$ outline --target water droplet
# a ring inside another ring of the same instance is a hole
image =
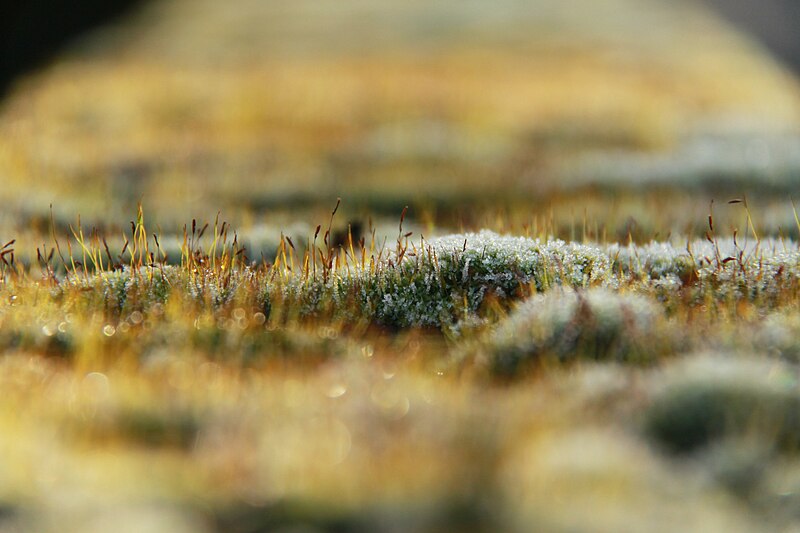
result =
[[[136,325],[140,324],[143,320],[143,316],[141,312],[137,311],[135,311],[130,315],[129,320],[132,324]]]

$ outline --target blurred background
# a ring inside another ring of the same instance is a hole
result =
[[[279,227],[305,238],[341,196],[345,221],[395,225],[401,209],[408,204],[410,221],[427,234],[480,227],[519,232],[536,225],[564,238],[644,241],[672,234],[702,234],[710,200],[724,201],[747,193],[765,233],[798,233],[788,199],[800,175],[800,96],[794,69],[798,67],[797,5],[789,0],[603,0],[404,1],[366,1],[156,0],[97,3],[22,2],[6,21],[0,116],[0,237],[11,235],[31,244],[48,231],[50,204],[61,229],[81,215],[83,224],[111,232],[129,224],[139,200],[164,233],[176,232],[192,218],[213,219],[217,211],[250,239],[251,247],[267,251]],[[742,222],[739,211],[717,214],[727,230]]]

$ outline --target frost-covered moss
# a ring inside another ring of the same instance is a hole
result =
[[[630,245],[624,246],[617,244],[609,245],[606,250],[613,262],[614,269],[625,274],[630,274],[642,276],[652,279],[669,278],[683,282],[691,278],[697,266],[695,262],[686,249],[680,249],[668,243],[658,242],[652,242],[645,245]]]
[[[448,236],[426,242],[400,257],[392,255],[380,262],[371,273],[357,268],[323,280],[293,280],[276,284],[271,296],[299,307],[299,314],[304,315],[317,313],[324,310],[354,310],[362,317],[393,327],[431,326],[438,327],[475,314],[489,296],[503,301],[524,296],[532,289],[540,291],[556,286],[584,287],[608,282],[611,273],[609,257],[597,247],[554,241],[547,242],[519,237],[508,237],[486,232]]]
[[[800,252],[795,244],[772,241],[748,244],[695,242],[683,247],[667,243],[621,246],[568,243],[557,240],[546,241],[486,232],[451,235],[409,245],[403,253],[393,252],[363,261],[350,258],[330,270],[277,270],[241,265],[231,271],[161,265],[134,270],[130,268],[96,274],[74,274],[56,290],[80,289],[82,300],[101,298],[105,310],[119,315],[166,302],[175,294],[210,308],[223,308],[237,302],[261,308],[267,315],[276,310],[283,319],[332,316],[345,321],[368,321],[392,327],[444,327],[481,317],[488,301],[506,306],[509,302],[558,287],[585,288],[599,286],[617,290],[629,286],[668,302],[679,296],[687,301],[777,299],[800,282]]]
[[[71,276],[52,290],[52,296],[57,299],[68,293],[80,294],[79,300],[69,299],[73,306],[79,304],[91,307],[97,306],[111,314],[119,314],[146,309],[156,304],[162,304],[166,302],[175,287],[185,288],[181,281],[185,274],[179,268],[169,266],[136,270],[126,266],[121,269],[83,276]]]
[[[681,288],[689,287],[688,300],[764,300],[767,305],[778,300],[782,293],[797,286],[800,276],[800,252],[795,242],[770,239],[759,241],[735,242],[731,239],[719,239],[713,243],[706,240],[690,242],[682,246],[669,243],[654,242],[644,245],[610,245],[605,248],[613,263],[613,267],[621,282],[628,281],[637,281],[648,287],[661,299],[667,298]]]
[[[661,332],[662,311],[657,304],[642,296],[631,294],[618,294],[605,289],[592,289],[587,291],[557,290],[535,296],[524,302],[504,321],[500,323],[488,341],[489,365],[493,373],[502,376],[513,376],[533,364],[548,360],[565,361],[579,359],[623,361],[649,361],[667,348],[666,339]]]
[[[439,325],[470,316],[477,312],[489,296],[503,301],[528,294],[531,289],[542,291],[554,286],[584,287],[607,282],[610,274],[610,260],[598,247],[554,241],[546,242],[520,237],[501,236],[492,232],[484,231],[479,233],[453,235],[432,240],[394,269],[384,270],[371,296],[376,303],[376,315],[379,321],[401,326],[416,325]]]

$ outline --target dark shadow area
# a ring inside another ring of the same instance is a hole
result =
[[[710,5],[736,25],[759,38],[775,55],[796,71],[800,71],[800,3],[796,0],[704,0]]]
[[[143,3],[143,0],[80,0],[72,2],[65,0],[27,0],[8,2],[0,9],[0,99],[6,94],[15,78],[44,64],[63,47],[93,28],[109,22],[127,13],[134,7]]]

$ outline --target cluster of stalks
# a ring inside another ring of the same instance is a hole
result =
[[[331,213],[327,227],[320,237],[323,225],[317,225],[313,238],[309,237],[304,250],[300,250],[289,236],[281,234],[275,257],[252,260],[237,234],[226,221],[221,221],[219,212],[211,226],[208,222],[201,226],[196,219],[184,226],[179,265],[192,282],[201,282],[211,276],[226,287],[234,273],[248,268],[268,275],[269,279],[278,278],[284,280],[298,276],[302,280],[320,279],[327,281],[338,274],[348,275],[356,271],[374,273],[390,254],[385,243],[378,244],[375,230],[371,221],[368,237],[355,238],[350,224],[343,239],[333,231],[335,217],[342,200],[338,199]],[[122,233],[122,245],[117,254],[112,252],[106,237],[95,228],[85,232],[79,216],[76,226],[69,225],[69,234],[65,239],[57,234],[51,205],[50,226],[51,245],[43,244],[37,248],[37,262],[43,277],[49,284],[58,285],[62,280],[87,282],[94,275],[103,276],[110,272],[128,269],[137,276],[146,276],[148,280],[159,274],[163,279],[168,256],[161,244],[158,233],[150,233],[146,227],[143,207],[139,203],[135,220],[130,222],[130,231]],[[5,277],[23,275],[27,270],[15,262],[14,239],[0,248],[0,273]],[[411,254],[416,253],[416,247],[408,241],[413,232],[403,232],[403,225],[408,207],[401,212],[397,241],[391,265],[399,264],[413,247]]]

